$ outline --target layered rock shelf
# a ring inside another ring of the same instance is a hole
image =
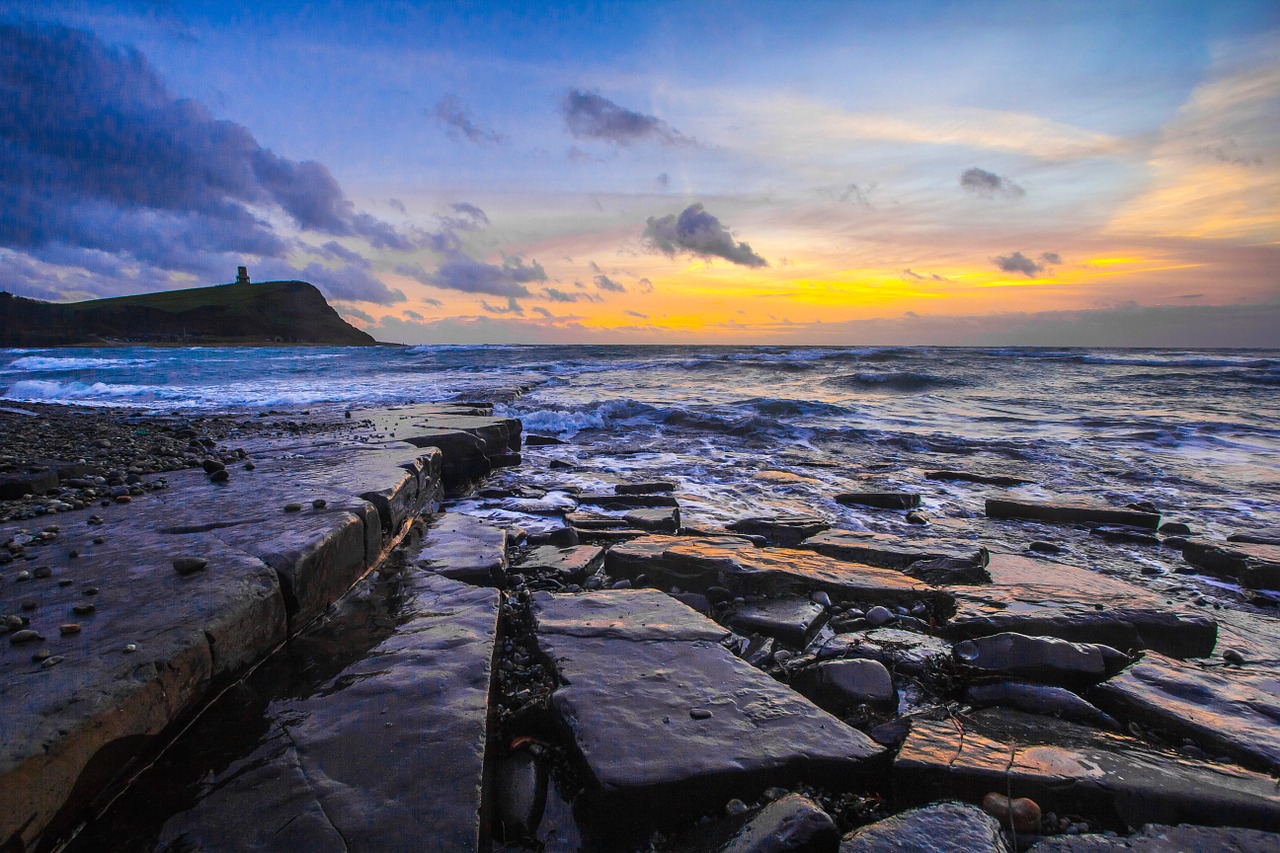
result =
[[[560,438],[523,442],[522,425],[482,404],[457,403],[354,412],[314,430],[280,416],[280,431],[223,423],[216,438],[194,434],[164,477],[32,461],[9,472],[11,521],[0,527],[0,846],[12,850],[66,850],[439,850],[866,851],[928,849],[1073,851],[1280,849],[1280,622],[1273,610],[1273,531],[1210,540],[1148,508],[1011,496],[988,499],[986,517],[930,521],[914,491],[837,492],[812,509],[706,519],[668,471],[640,480],[594,471]],[[1239,581],[1237,606],[1216,607],[1072,555],[1072,547],[1153,549],[1177,571]],[[1013,476],[936,469],[925,480],[1016,490],[1026,482]]]

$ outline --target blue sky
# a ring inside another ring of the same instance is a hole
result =
[[[1280,16],[1274,3],[685,2],[591,4],[213,4],[184,3],[0,4],[11,52],[5,95],[15,116],[9,194],[37,193],[41,202],[0,214],[0,287],[40,298],[76,299],[229,280],[237,258],[256,276],[312,279],[349,318],[382,339],[409,341],[770,341],[996,343],[1012,323],[1116,331],[1116,311],[1144,318],[1128,342],[1276,344],[1280,318]],[[1220,342],[1205,335],[1244,304],[1257,327]],[[87,67],[103,87],[67,84]],[[55,147],[50,137],[93,143]],[[102,146],[121,162],[103,167]],[[220,166],[202,175],[200,156]]]

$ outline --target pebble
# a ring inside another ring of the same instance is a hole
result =
[[[82,604],[77,604],[72,607],[72,612],[77,615],[90,615],[96,612],[96,606],[89,603],[80,603]]]
[[[15,632],[10,636],[10,643],[13,645],[19,645],[25,643],[45,639],[38,632],[32,629],[23,629]]]
[[[83,589],[82,593],[87,596],[93,596],[97,595],[100,591],[98,587],[94,586],[88,586]]]
[[[221,469],[212,473],[209,477],[210,482],[215,483],[221,483],[229,481],[229,473],[225,469]]]
[[[911,511],[904,517],[907,523],[918,525],[926,525],[930,523],[930,520],[928,516],[917,511]]]
[[[1234,648],[1228,648],[1222,651],[1222,657],[1225,662],[1239,666],[1244,666],[1246,659],[1242,652]]]
[[[54,655],[43,660],[40,664],[42,669],[48,669],[59,664],[65,660],[65,657],[60,655]]]
[[[225,466],[221,461],[206,458],[201,462],[204,472],[211,475],[219,471],[225,470]]]
[[[92,539],[92,544],[100,545],[105,543],[105,538],[100,536]]]
[[[324,509],[328,502],[324,499],[316,499],[312,501],[312,507],[317,510]]]
[[[173,566],[175,570],[179,575],[186,576],[205,569],[209,562],[204,558],[187,556],[173,559]]]
[[[15,579],[19,582],[27,581],[32,578],[32,572],[25,570],[23,570],[18,572]]]
[[[42,648],[33,653],[31,658],[32,662],[39,663],[53,656],[51,650],[47,648]]]
[[[254,462],[250,461],[244,465],[244,469],[248,471],[252,471],[256,469],[256,466]]]
[[[301,511],[302,507],[301,503],[289,503],[284,506],[284,512],[289,513],[297,512]]]
[[[982,808],[1004,826],[1012,825],[1015,831],[1023,833],[1034,833],[1039,831],[1041,822],[1041,810],[1038,804],[1027,798],[1016,798],[1012,800],[1002,794],[992,792],[983,797]]]
[[[1062,547],[1052,542],[1042,541],[1033,541],[1028,545],[1028,549],[1038,553],[1053,554],[1061,553]]]
[[[709,709],[701,708],[694,708],[689,711],[690,718],[697,720],[701,720],[710,718],[714,715]]]
[[[137,645],[133,643],[129,643],[123,647],[123,652],[127,654],[137,652]]]
[[[810,596],[810,600],[814,603],[826,608],[830,608],[832,604],[830,597],[825,591],[817,591]]]
[[[36,578],[43,579],[51,577],[52,573],[52,568],[46,566],[36,567],[31,574]]]
[[[632,587],[632,581],[629,579],[624,579],[617,581],[611,585],[611,589],[628,589]]]
[[[896,618],[892,611],[883,606],[875,606],[868,610],[865,615],[866,620],[874,627],[879,627],[892,621]]]
[[[132,499],[130,495],[126,494],[115,497],[115,500],[117,503],[124,504],[130,503]]]
[[[79,634],[82,629],[80,624],[76,623],[68,623],[60,626],[59,631],[62,636],[69,636]]]
[[[726,815],[733,816],[742,814],[749,810],[747,804],[740,799],[735,798],[728,801],[725,806]]]

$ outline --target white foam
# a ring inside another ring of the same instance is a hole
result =
[[[36,356],[26,356],[17,359],[5,366],[5,371],[49,371],[103,369],[153,365],[156,361],[148,359],[110,358]]]

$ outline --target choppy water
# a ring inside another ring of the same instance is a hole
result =
[[[255,409],[485,398],[491,389],[528,388],[499,409],[524,421],[526,431],[572,439],[571,444],[532,453],[526,477],[551,458],[582,460],[611,476],[670,476],[680,480],[688,516],[718,522],[753,512],[815,510],[839,517],[847,526],[878,526],[880,517],[836,506],[833,491],[863,483],[918,487],[935,516],[961,519],[981,514],[980,489],[924,480],[928,468],[954,468],[1024,476],[1037,482],[1017,491],[1026,497],[1085,493],[1119,502],[1150,500],[1172,517],[1187,516],[1213,531],[1280,525],[1280,350],[1193,351],[999,348],[595,347],[439,346],[359,348],[143,348],[0,351],[0,388],[5,399],[158,409]]]

